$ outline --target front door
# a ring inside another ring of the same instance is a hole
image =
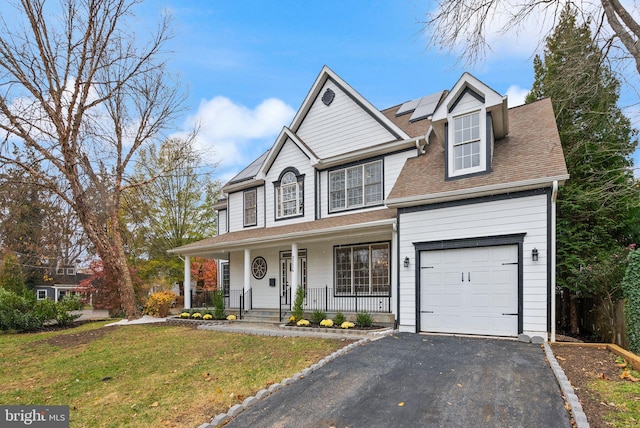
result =
[[[291,255],[290,251],[282,252],[280,256],[280,295],[281,305],[290,305],[292,300],[291,291],[291,282],[293,271]],[[300,250],[298,253],[298,271],[299,269],[298,285],[303,287],[306,292],[307,284],[307,265],[306,250]]]

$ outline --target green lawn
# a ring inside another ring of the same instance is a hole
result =
[[[254,336],[196,330],[184,327],[161,325],[135,325],[110,328],[101,328],[106,322],[97,322],[62,331],[27,334],[0,334],[0,403],[7,405],[33,404],[70,405],[71,427],[108,427],[139,426],[196,427],[263,388],[289,377],[350,342],[337,340]]]
[[[589,383],[588,388],[598,392],[602,400],[603,405],[614,406],[612,410],[604,419],[614,427],[640,427],[640,382],[636,381],[635,382],[621,381],[617,378],[614,382],[607,380],[596,380]],[[628,368],[632,377],[639,378],[640,374]]]

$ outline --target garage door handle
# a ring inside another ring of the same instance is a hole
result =
[[[516,316],[520,314],[516,313],[502,313],[502,315],[507,316]]]
[[[468,280],[470,283],[470,272],[468,272]]]
[[[434,313],[434,311],[421,311],[421,313]]]
[[[464,282],[464,272],[462,272],[461,275],[461,282]]]

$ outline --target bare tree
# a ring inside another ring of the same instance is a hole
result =
[[[139,316],[121,233],[120,210],[123,190],[144,184],[130,180],[128,172],[138,150],[145,145],[154,144],[164,139],[163,132],[181,110],[184,98],[166,70],[163,49],[169,37],[169,19],[165,16],[144,44],[134,36],[141,26],[132,13],[139,0],[61,0],[53,6],[45,0],[21,0],[11,4],[17,13],[17,19],[6,19],[6,13],[0,22],[0,129],[6,134],[0,144],[0,165],[14,164],[31,174],[32,178],[55,193],[73,209],[106,268],[114,277],[126,316],[131,319]],[[38,155],[38,169],[22,155],[28,149]]]
[[[508,0],[439,0],[437,10],[429,15],[425,25],[431,36],[431,43],[439,48],[450,51],[460,49],[462,58],[470,63],[474,63],[483,56],[488,47],[487,36],[487,27],[496,22],[503,22],[498,31],[506,33],[515,29],[528,17],[533,13],[540,13],[543,20],[551,20],[554,25],[566,2],[559,0],[526,0],[515,2]],[[584,20],[593,23],[597,26],[596,31],[601,40],[601,44],[608,49],[618,41],[622,50],[634,60],[638,72],[640,75],[640,26],[629,11],[617,0],[579,0],[571,3],[580,10]],[[613,33],[605,31],[604,21],[606,21]]]

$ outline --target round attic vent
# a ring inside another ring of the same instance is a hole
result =
[[[334,100],[335,94],[331,89],[327,88],[325,92],[322,97],[322,102],[327,106],[329,106],[332,102]]]

